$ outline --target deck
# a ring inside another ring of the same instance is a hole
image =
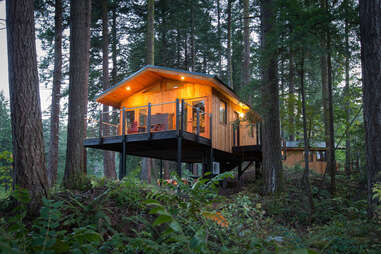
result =
[[[213,130],[213,120],[212,114],[208,114],[199,108],[177,99],[176,102],[172,102],[153,105],[149,104],[144,106],[119,110],[113,115],[109,112],[100,112],[99,119],[93,127],[83,145],[87,148],[91,148],[118,152],[121,154],[120,173],[120,178],[126,175],[126,155],[133,155],[143,157],[148,157],[163,160],[177,161],[177,172],[181,177],[181,163],[202,163],[204,168],[203,172],[212,170],[212,162],[219,162],[219,171],[222,172],[232,169],[240,165],[242,161],[257,161],[261,160],[261,155],[260,146],[241,147],[243,146],[233,147],[232,153],[213,148],[212,144]],[[170,112],[164,111],[156,112],[151,109],[155,106],[161,107],[164,105],[171,110]],[[173,107],[168,107],[171,103],[175,103]],[[175,108],[175,112],[172,112],[171,108]],[[134,120],[138,118],[139,121]]]

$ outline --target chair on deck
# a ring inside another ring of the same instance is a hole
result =
[[[127,133],[129,134],[133,134],[138,133],[138,125],[137,121],[133,121],[130,126],[129,128],[128,126]]]

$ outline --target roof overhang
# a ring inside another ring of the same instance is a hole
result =
[[[239,105],[244,109],[249,110],[250,107],[246,104],[240,101],[238,96],[216,76],[214,75],[193,72],[177,69],[151,65],[147,65],[105,91],[96,98],[97,102],[117,108],[120,108],[121,102],[126,98],[150,86],[154,83],[163,79],[167,79],[191,83],[196,83],[211,86],[229,99],[234,103]]]

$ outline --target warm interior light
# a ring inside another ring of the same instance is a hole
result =
[[[174,86],[173,88],[178,88],[178,86]]]
[[[183,76],[181,76],[181,80],[184,80],[186,78]]]
[[[127,86],[126,89],[128,91],[130,91],[131,90],[130,86]]]
[[[240,112],[239,114],[240,118],[243,118],[244,117],[244,113]]]

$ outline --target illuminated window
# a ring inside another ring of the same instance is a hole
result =
[[[326,152],[324,151],[317,151],[316,154],[316,160],[319,161],[326,161]]]
[[[227,103],[223,101],[220,101],[219,112],[219,122],[222,124],[227,124]]]

